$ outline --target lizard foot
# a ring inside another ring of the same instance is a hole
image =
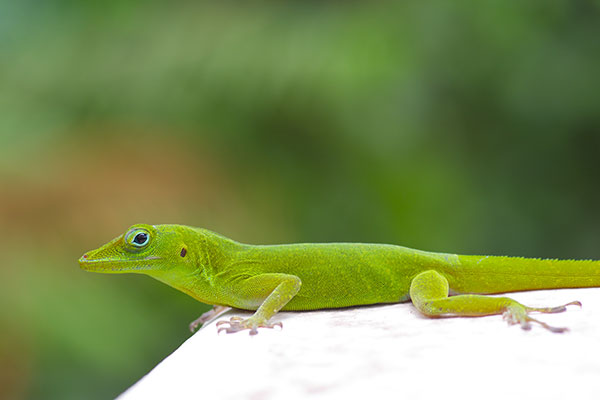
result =
[[[200,317],[193,321],[189,324],[189,328],[192,333],[199,327],[197,326],[203,325],[207,322],[225,311],[229,310],[231,307],[221,306],[215,306],[207,312],[203,313]]]
[[[224,331],[227,333],[235,333],[244,330],[250,330],[249,334],[254,335],[258,334],[258,328],[269,328],[271,329],[278,325],[282,329],[282,322],[270,323],[266,321],[255,321],[252,317],[245,319],[238,317],[231,317],[229,321],[221,321],[217,322],[216,326],[218,327],[222,325],[229,325],[218,329],[218,333]]]
[[[503,314],[503,319],[507,321],[511,325],[520,324],[521,328],[525,330],[531,329],[531,323],[534,322],[554,333],[563,333],[568,331],[568,328],[564,327],[553,327],[528,315],[530,311],[545,313],[557,313],[565,311],[567,305],[577,305],[581,306],[581,302],[575,301],[557,307],[539,308],[527,307],[517,303],[509,305]]]

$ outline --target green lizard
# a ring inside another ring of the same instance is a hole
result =
[[[537,308],[525,306],[507,297],[491,297],[484,294],[541,289],[591,287],[600,287],[600,261],[580,260],[558,260],[489,256],[470,256],[420,251],[394,245],[349,243],[270,245],[250,245],[239,243],[207,230],[179,225],[156,225],[138,224],[131,227],[123,234],[98,249],[86,253],[79,260],[81,268],[88,271],[108,273],[139,273],[151,276],[215,308],[190,324],[191,330],[228,307],[257,311],[247,319],[233,318],[220,329],[229,333],[246,330],[255,335],[258,327],[271,328],[282,323],[270,323],[271,318],[280,310],[309,310],[410,301],[422,313],[430,317],[504,315],[510,324],[520,324],[522,328],[529,329],[532,321],[554,332],[564,332],[567,328],[556,328],[530,317],[529,312],[554,313],[565,311],[567,305],[582,305],[576,301],[557,307]]]

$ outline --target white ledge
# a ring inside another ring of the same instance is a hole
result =
[[[308,312],[281,312],[273,320],[283,322],[283,329],[260,329],[258,335],[250,336],[245,332],[218,335],[214,321],[199,331],[137,383],[120,396],[120,400],[153,399],[352,399],[380,396],[409,399],[457,398],[466,399],[497,398],[600,399],[600,289],[571,289],[515,293],[508,295],[530,306],[554,306],[574,300],[581,300],[584,308],[572,307],[565,313],[549,315],[539,314],[539,318],[551,325],[569,327],[572,331],[562,334],[553,334],[538,326],[526,332],[516,326],[509,327],[500,317],[430,319],[420,315],[410,303]],[[247,317],[249,313],[229,311],[216,320],[227,320],[232,316]]]

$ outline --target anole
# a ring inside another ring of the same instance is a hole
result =
[[[230,333],[246,330],[255,335],[259,327],[272,328],[282,323],[271,323],[271,318],[281,310],[311,310],[383,303],[412,302],[419,311],[428,317],[504,315],[510,324],[519,324],[524,329],[530,329],[532,321],[553,332],[563,332],[568,329],[552,327],[529,316],[530,312],[555,313],[565,311],[567,305],[582,305],[577,300],[557,307],[534,308],[526,306],[508,297],[492,297],[485,294],[541,289],[600,287],[600,261],[582,260],[560,260],[491,256],[471,256],[421,251],[395,245],[350,243],[265,245],[242,244],[205,229],[176,225],[156,225],[138,224],[98,249],[86,253],[78,260],[82,269],[101,273],[139,273],[148,275],[181,291],[204,303],[215,306],[213,311],[206,313],[189,326],[193,329],[228,307],[256,311],[248,319],[233,318],[220,329]]]

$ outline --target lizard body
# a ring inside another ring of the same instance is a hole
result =
[[[486,294],[527,290],[600,286],[600,261],[580,260],[558,260],[488,256],[469,256],[421,251],[395,245],[351,243],[264,245],[242,244],[208,230],[180,225],[156,225],[138,224],[129,228],[127,232],[99,248],[83,255],[79,261],[81,268],[89,271],[109,273],[139,273],[149,275],[205,303],[214,305],[219,311],[229,307],[257,311],[247,319],[232,319],[224,329],[229,333],[247,329],[254,335],[259,327],[274,327],[269,321],[279,310],[310,310],[382,303],[396,303],[410,300],[424,314],[432,317],[451,316],[476,316],[502,314],[512,323],[518,323],[527,330],[533,321],[555,332],[564,332],[566,328],[554,328],[529,316],[532,311],[549,313],[565,311],[565,306],[542,308],[527,307],[507,297],[491,297]],[[216,311],[207,313],[191,324],[192,328],[214,316]]]

